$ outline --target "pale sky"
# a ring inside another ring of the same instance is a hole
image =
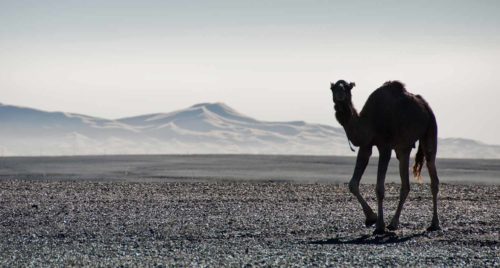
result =
[[[339,126],[334,117],[329,82],[341,79],[357,82],[353,92],[355,105],[360,111],[369,94],[386,80],[399,80],[406,84],[409,91],[423,95],[435,110],[441,137],[465,137],[500,145],[500,1],[367,1],[234,1],[117,1],[92,0],[36,1],[0,1],[0,102],[54,111],[67,111],[108,118],[116,118],[148,113],[167,112],[202,102],[224,102],[242,113],[261,120],[274,121],[303,120],[309,122]]]

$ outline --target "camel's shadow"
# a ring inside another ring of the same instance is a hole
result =
[[[346,237],[339,237],[327,239],[325,240],[309,241],[308,244],[326,245],[330,245],[351,244],[358,245],[383,244],[392,244],[403,243],[417,237],[424,236],[426,232],[424,232],[411,234],[407,235],[398,235],[393,232],[388,232],[382,235],[363,235],[359,237],[354,237],[350,236]]]

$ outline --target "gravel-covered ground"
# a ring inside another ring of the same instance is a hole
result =
[[[143,266],[260,266],[264,265],[309,266],[370,266],[379,265],[428,266],[500,266],[500,185],[462,185],[442,184],[440,196],[440,214],[443,231],[428,233],[424,231],[431,219],[431,196],[428,184],[414,184],[401,218],[401,229],[392,235],[372,236],[373,228],[365,228],[363,215],[360,206],[347,190],[346,185],[263,182],[171,182],[167,183],[44,181],[1,180],[0,188],[0,265],[5,266]],[[399,184],[388,184],[386,195],[386,222],[390,219],[395,209],[399,193]],[[374,185],[363,185],[362,189],[370,204],[375,204]]]

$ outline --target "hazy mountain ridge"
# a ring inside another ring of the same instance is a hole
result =
[[[67,155],[90,154],[169,154],[224,153],[298,154],[355,155],[349,148],[343,129],[321,124],[310,124],[302,121],[280,122],[260,121],[242,114],[222,103],[200,103],[184,109],[167,113],[157,113],[117,119],[113,120],[77,114],[60,112],[50,112],[34,109],[0,104],[0,150],[3,155]],[[440,140],[439,157],[488,158],[500,158],[500,146],[487,145],[473,140],[456,138]]]

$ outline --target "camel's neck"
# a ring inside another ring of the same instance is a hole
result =
[[[335,107],[336,113],[336,117],[339,122],[343,127],[346,133],[349,140],[356,146],[360,146],[367,145],[370,141],[368,126],[360,116],[357,111],[351,102],[344,104],[336,104]]]

